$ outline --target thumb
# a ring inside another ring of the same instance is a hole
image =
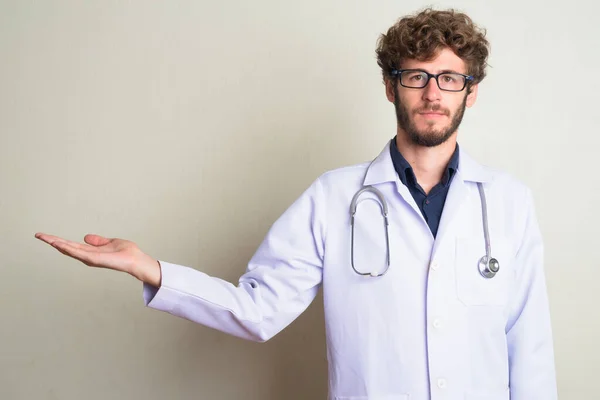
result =
[[[84,237],[84,241],[88,244],[89,244],[93,246],[103,246],[111,242],[113,240],[97,235],[93,234],[89,234]]]

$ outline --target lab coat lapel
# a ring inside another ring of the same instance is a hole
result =
[[[459,155],[459,166],[451,183],[443,210],[437,235],[432,254],[435,254],[437,249],[443,241],[456,236],[456,230],[460,228],[460,223],[452,223],[457,220],[460,221],[461,215],[465,210],[464,205],[469,203],[470,197],[474,192],[469,188],[469,184],[480,182],[484,183],[492,179],[492,174],[481,165],[474,160],[461,148]]]
[[[457,171],[451,183],[441,216],[440,222],[432,254],[434,254],[442,241],[452,236],[452,228],[458,225],[452,223],[455,219],[459,219],[464,205],[468,201],[469,193],[468,187],[459,171]]]
[[[367,172],[363,183],[365,186],[370,185],[375,185],[387,182],[394,182],[396,186],[396,190],[404,200],[423,221],[426,224],[425,220],[423,218],[420,210],[408,188],[402,184],[394,167],[389,148],[391,140],[390,140],[378,156],[370,165]]]

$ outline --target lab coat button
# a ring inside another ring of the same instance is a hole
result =
[[[440,378],[439,380],[438,378],[437,384],[440,389],[445,389],[447,384],[446,380],[442,378]]]
[[[442,323],[441,320],[437,319],[436,318],[433,322],[433,327],[437,329],[441,328],[442,327]]]
[[[441,266],[440,265],[437,261],[433,261],[431,264],[431,269],[434,270],[439,270],[437,269]]]

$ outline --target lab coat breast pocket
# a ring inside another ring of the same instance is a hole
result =
[[[509,300],[511,292],[514,288],[515,277],[514,258],[511,249],[511,243],[507,238],[497,237],[491,238],[491,256],[499,261],[500,269],[493,278],[486,278],[481,275],[479,268],[479,261],[486,253],[484,237],[457,237],[455,266],[456,272],[456,293],[459,301],[468,306],[505,306]]]

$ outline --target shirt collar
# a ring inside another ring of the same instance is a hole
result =
[[[389,141],[385,146],[377,157],[369,163],[363,182],[364,185],[375,185],[398,180],[398,174],[395,170],[391,155],[390,145],[396,141]],[[466,182],[487,182],[493,180],[495,173],[491,169],[481,164],[474,159],[462,149],[459,154],[458,168],[456,171],[456,177]]]
[[[390,142],[390,153],[393,165],[402,183],[406,186],[410,185],[415,186],[417,183],[412,167],[397,148],[395,136]],[[459,163],[459,146],[457,143],[455,150],[444,172],[442,179],[442,183],[445,187],[449,185],[455,173],[458,169]]]

